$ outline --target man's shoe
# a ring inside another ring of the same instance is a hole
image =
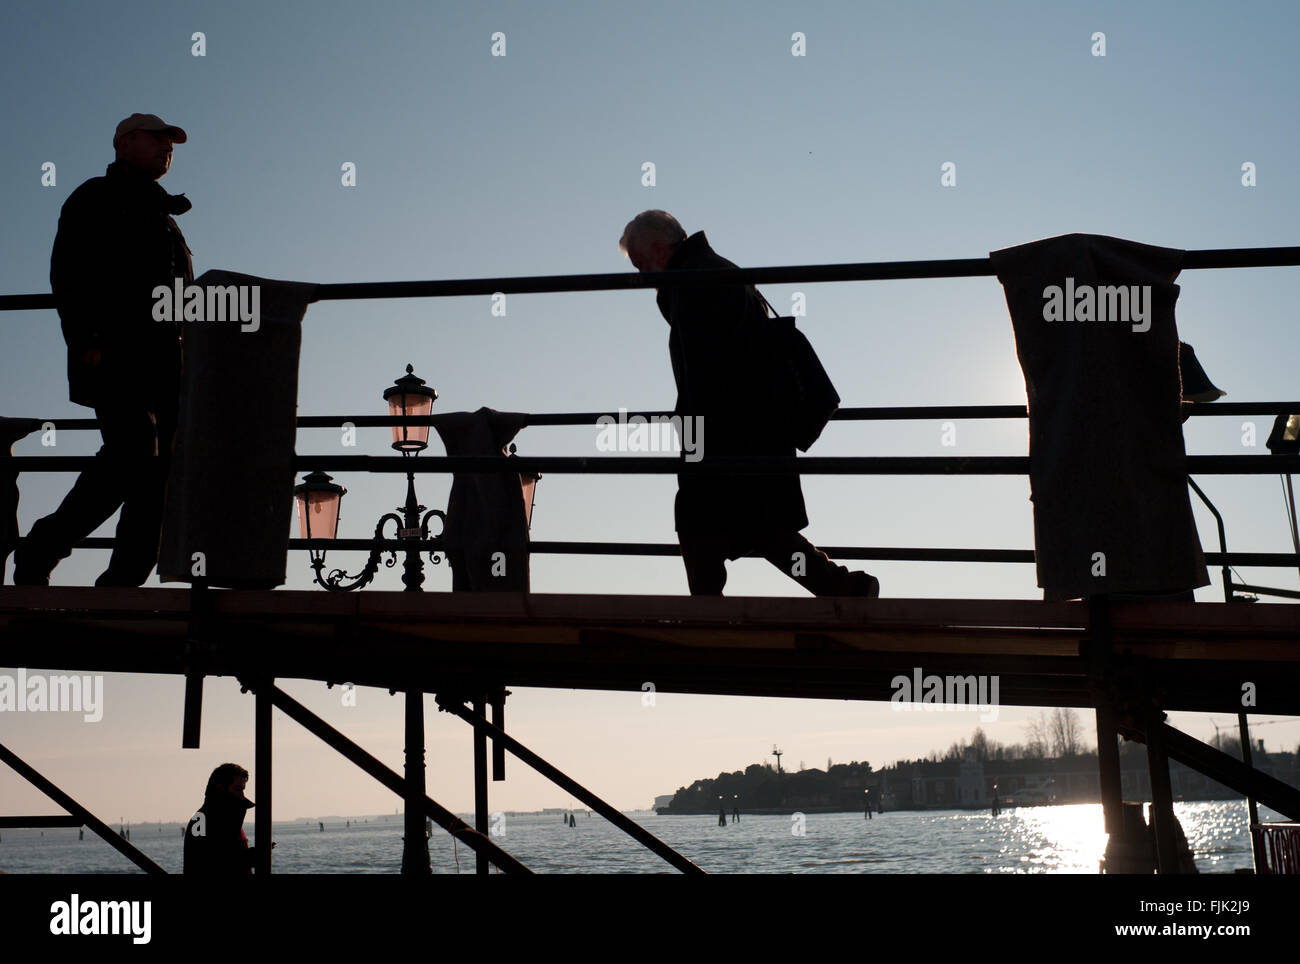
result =
[[[878,598],[880,593],[880,584],[877,578],[865,572],[857,571],[851,573],[846,581],[847,585],[845,595],[874,598]]]
[[[19,568],[16,563],[12,582],[16,586],[49,586],[50,571],[31,571],[26,568]]]
[[[13,580],[14,585],[21,586],[49,586],[49,578],[55,565],[43,560],[33,560],[28,552],[24,552],[21,545],[14,553],[15,562]]]

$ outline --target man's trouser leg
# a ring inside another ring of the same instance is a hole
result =
[[[145,408],[104,407],[95,410],[104,444],[96,454],[94,464],[80,475],[55,512],[36,521],[15,556],[15,582],[43,582],[57,563],[70,555],[74,545],[87,537],[108,519],[122,504],[130,485],[130,477],[143,451],[156,451],[156,434],[153,421]]]
[[[760,549],[764,558],[815,595],[853,595],[851,578],[855,575],[852,571],[833,562],[827,555],[812,544],[798,532],[769,539]]]
[[[694,535],[679,532],[679,541],[691,595],[721,595],[727,579],[726,564],[726,547],[718,537]]]
[[[176,408],[173,400],[152,403],[153,410],[134,414],[136,422],[131,435],[131,465],[128,471],[128,483],[115,536],[115,545],[108,568],[95,582],[95,586],[140,586],[147,580],[158,559],[166,487],[176,426]]]

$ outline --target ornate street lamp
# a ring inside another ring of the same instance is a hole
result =
[[[302,538],[336,539],[342,496],[347,492],[324,473],[312,472],[295,488]],[[406,504],[380,518],[374,530],[374,541],[384,540],[384,527],[390,520],[396,525],[396,538],[414,543],[430,540],[429,521],[436,516],[445,528],[446,514],[438,509],[425,510],[415,496],[413,471],[408,471]],[[377,548],[373,548],[364,569],[356,577],[339,568],[324,574],[326,549],[310,549],[311,561],[317,584],[330,591],[351,591],[368,585],[377,573],[381,556],[387,551],[386,568],[396,565],[396,550]],[[392,416],[429,416],[438,393],[413,374],[413,367],[408,364],[405,374],[382,393]],[[393,448],[406,457],[413,457],[428,446],[429,425],[393,425]],[[424,567],[417,544],[405,549],[406,557],[403,569],[403,583],[407,591],[420,591],[424,580]],[[438,546],[429,551],[430,562],[439,565]],[[440,542],[441,533],[433,541]]]
[[[394,385],[384,391],[383,396],[389,406],[389,414],[394,417],[411,416],[429,416],[438,394],[432,387],[425,387],[425,380],[413,375],[413,365],[407,364],[406,375],[397,379]],[[393,448],[405,454],[415,454],[427,447],[429,425],[393,425]]]

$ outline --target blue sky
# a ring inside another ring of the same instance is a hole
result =
[[[61,204],[81,180],[104,173],[115,123],[135,110],[156,113],[189,131],[162,186],[195,204],[180,220],[200,272],[213,267],[300,281],[376,281],[631,270],[615,246],[625,221],[647,207],[667,208],[741,266],[981,256],[998,247],[1080,230],[1182,248],[1293,245],[1299,216],[1293,5],[950,3],[588,3],[121,3],[12,8],[0,58],[5,259],[0,264],[0,292],[47,292],[49,252]],[[441,393],[436,410],[605,411],[670,408],[674,397],[665,326],[648,291],[510,296],[506,318],[492,316],[488,298],[334,302],[312,306],[304,323],[299,405],[301,414],[385,413],[380,393],[409,363]],[[662,696],[651,710],[636,695],[518,691],[509,711],[517,736],[620,807],[638,807],[699,777],[744,767],[781,742],[787,763],[911,758],[969,736],[976,724],[863,704]],[[1000,286],[984,278],[765,287],[778,307],[806,292],[806,329],[848,405],[1024,403],[1024,388]],[[175,680],[108,677],[104,721],[90,726],[59,717],[0,724],[14,748],[104,815],[178,819],[194,809],[207,771],[228,757],[252,764],[252,704],[230,680],[209,681],[203,750],[179,750],[181,687]],[[832,545],[1033,547],[1027,479],[805,477],[812,541]],[[1295,398],[1293,268],[1185,272],[1178,329],[1231,402]],[[547,476],[538,490],[534,539],[672,542],[672,477]],[[56,419],[90,415],[65,399],[64,347],[54,312],[5,312],[0,355],[0,413]],[[385,812],[395,801],[288,721],[277,723],[277,814]],[[939,422],[833,424],[813,455],[1024,455],[1024,422],[961,422],[955,449],[941,447]],[[1039,598],[1032,566],[867,563],[888,596]],[[686,593],[678,559],[534,556],[534,591]],[[1225,515],[1232,549],[1285,552],[1291,547],[1277,478],[1200,479]],[[400,764],[400,699],[367,690],[353,709],[319,685],[286,687],[395,767]],[[471,807],[469,732],[430,708],[430,793],[455,810]],[[347,477],[342,534],[362,537],[404,494],[394,478]],[[508,783],[492,785],[494,810],[566,805],[565,795],[515,764]],[[596,429],[532,428],[516,440],[526,454],[595,455]],[[1189,453],[1245,453],[1241,419],[1206,417],[1186,426]],[[803,593],[760,559],[730,564],[729,595]],[[24,478],[22,529],[57,505],[72,477]],[[90,584],[107,554],[83,551],[58,568],[55,583]],[[1027,711],[1006,710],[985,732],[1004,742],[1022,742]],[[303,431],[298,451],[344,455],[336,430]],[[1296,747],[1300,723],[1259,728],[1269,747]],[[1242,569],[1244,581],[1294,588],[1295,572]],[[425,475],[419,492],[426,505],[444,505],[450,479]],[[61,434],[59,454],[94,452],[95,433]],[[6,779],[4,795],[19,811],[42,798]],[[305,556],[292,555],[290,588],[310,586]],[[368,430],[359,451],[387,453],[385,430]],[[1175,721],[1208,738],[1209,719],[1182,715]],[[450,589],[447,567],[430,570],[428,589]],[[956,163],[957,186],[940,187],[940,164]],[[1212,518],[1196,506],[1204,544],[1213,542]],[[1241,186],[1244,161],[1257,165],[1258,186]],[[356,187],[340,185],[342,163],[357,165]],[[493,32],[506,34],[506,57],[491,57]],[[1106,33],[1106,57],[1091,56],[1093,32]],[[57,164],[56,186],[41,186],[43,162]],[[193,32],[205,33],[206,57],[191,56]],[[790,55],[794,32],[806,35],[806,57]],[[656,164],[656,186],[640,183],[645,161]],[[364,556],[330,555],[356,571]],[[47,453],[33,437],[17,454]]]

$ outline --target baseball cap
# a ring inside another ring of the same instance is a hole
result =
[[[118,140],[127,133],[138,130],[151,131],[165,131],[170,135],[175,143],[186,143],[187,135],[183,129],[166,123],[159,117],[153,114],[134,113],[118,123],[114,136],[113,142],[115,146]]]

